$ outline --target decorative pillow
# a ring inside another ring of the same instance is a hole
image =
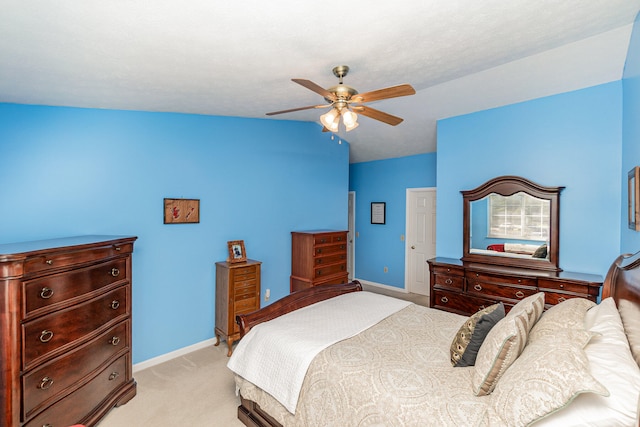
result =
[[[584,298],[571,298],[551,307],[543,314],[530,331],[528,339],[530,343],[545,336],[554,334],[560,329],[568,328],[573,329],[585,329],[585,318],[587,311],[597,304]]]
[[[591,373],[610,393],[609,397],[592,394],[584,394],[577,396],[570,406],[549,416],[545,421],[555,426],[578,425],[610,425],[625,426],[638,425],[638,405],[640,394],[640,370],[631,354],[621,319],[613,299],[608,297],[587,312],[587,326],[591,332],[598,334],[589,341],[584,350],[588,359]]]
[[[526,344],[528,331],[528,322],[526,312],[519,315],[507,316],[501,320],[490,330],[480,348],[476,359],[474,372],[472,376],[472,384],[474,393],[478,396],[482,396],[490,394],[503,374],[519,356]]]
[[[566,406],[578,395],[584,393],[594,393],[604,396],[609,396],[608,390],[591,375],[589,369],[589,361],[582,347],[591,339],[591,333],[584,330],[566,329],[558,332],[557,337],[548,336],[527,346],[522,354],[502,377],[491,396],[491,400],[487,413],[489,425],[528,425]]]
[[[532,255],[533,258],[546,258],[547,256],[547,246],[548,245],[544,244],[539,247],[536,250]]]
[[[465,367],[474,365],[478,351],[485,338],[494,325],[505,316],[505,311],[502,303],[498,303],[477,312],[470,317],[460,328],[456,334],[450,348],[451,358],[451,362],[454,367]]]
[[[517,315],[525,314],[526,319],[527,334],[543,313],[545,304],[545,296],[544,292],[539,292],[525,298],[516,304],[505,317],[519,316]]]

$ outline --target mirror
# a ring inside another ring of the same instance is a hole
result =
[[[520,177],[512,176],[502,176],[489,181],[475,189],[461,192],[463,196],[463,261],[478,262],[488,264],[530,268],[539,270],[560,271],[558,259],[559,249],[559,193],[565,187],[544,187]]]

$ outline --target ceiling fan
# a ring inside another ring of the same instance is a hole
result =
[[[310,109],[329,108],[331,110],[321,116],[320,120],[324,127],[323,131],[337,132],[341,117],[347,132],[353,130],[358,126],[357,119],[357,113],[388,124],[394,126],[398,125],[404,119],[361,104],[391,98],[412,95],[416,93],[413,87],[408,84],[399,85],[363,93],[359,93],[354,88],[344,84],[343,79],[349,71],[349,67],[345,65],[333,67],[333,74],[339,78],[339,84],[335,86],[325,89],[310,80],[300,79],[292,79],[292,81],[301,85],[306,88],[323,96],[327,104],[315,105],[267,113],[268,116]]]

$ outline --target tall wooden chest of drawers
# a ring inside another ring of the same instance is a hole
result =
[[[216,289],[215,322],[216,347],[220,342],[220,338],[224,337],[228,346],[228,356],[231,356],[233,342],[240,339],[240,329],[235,320],[236,315],[253,312],[260,309],[260,298],[261,290],[260,286],[261,268],[261,262],[249,259],[245,262],[238,263],[216,262]]]
[[[0,334],[2,338],[0,358],[0,426],[64,427],[78,423],[93,427],[112,407],[127,403],[136,393],[136,384],[132,376],[131,340],[131,255],[136,237],[120,236],[80,236],[68,238],[0,245]]]
[[[347,231],[315,230],[311,231],[298,231],[292,232],[292,270],[290,280],[290,292],[325,284],[344,284],[348,283],[347,258]]]

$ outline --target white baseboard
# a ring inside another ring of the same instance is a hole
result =
[[[377,287],[391,291],[401,292],[404,293],[408,293],[408,291],[404,288],[400,288],[383,284],[364,280],[355,278],[354,280],[357,280],[363,284]]]
[[[133,371],[134,373],[141,370],[154,366],[189,353],[215,344],[215,338],[212,338],[168,353],[147,360],[133,365]]]

